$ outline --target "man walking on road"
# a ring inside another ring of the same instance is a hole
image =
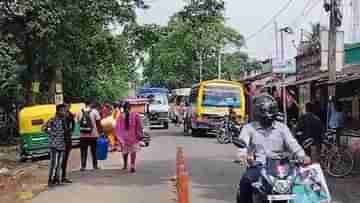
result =
[[[62,175],[63,173],[62,182],[65,183],[72,183],[72,181],[71,180],[67,178],[67,170],[68,162],[71,150],[72,150],[72,134],[75,128],[75,123],[74,116],[70,111],[70,104],[66,104],[65,121],[65,134],[64,132],[65,147],[64,158],[62,166]]]
[[[81,111],[80,116],[79,124],[80,126],[80,141],[81,163],[81,171],[86,171],[87,157],[88,150],[89,146],[92,154],[93,166],[94,170],[99,169],[96,154],[96,141],[101,131],[101,122],[100,124],[101,119],[100,115],[98,111],[95,107],[94,103],[87,102],[85,103],[86,107]]]

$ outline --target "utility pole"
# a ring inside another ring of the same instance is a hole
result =
[[[330,12],[329,29],[328,55],[328,74],[330,84],[329,87],[328,91],[329,95],[329,99],[335,97],[336,93],[336,85],[334,84],[336,81],[336,52],[337,46],[336,48],[337,41],[336,43],[337,33],[337,27],[341,26],[342,20],[342,14],[339,8],[339,4],[341,3],[341,0],[329,0],[325,2],[324,7],[327,12]]]
[[[284,51],[285,52],[284,48],[285,50],[284,45],[284,32],[283,28],[280,32],[280,36],[281,40],[280,38],[281,42],[281,62],[284,62],[285,58],[285,57]]]
[[[281,29],[280,28],[281,46],[281,64],[284,64],[285,62],[285,56],[284,39],[284,33],[291,34],[293,34],[293,29],[292,31],[291,27],[285,27]],[[287,124],[287,93],[285,81],[286,77],[286,73],[283,73],[282,82],[283,80],[283,103],[284,119],[284,123]]]
[[[353,6],[352,15],[352,19],[353,17],[352,24],[352,41],[354,42],[358,42],[360,39],[360,30],[359,32],[360,26],[360,10],[359,12],[360,6],[360,0],[352,0],[352,8]]]
[[[286,76],[285,72],[282,77],[283,83],[283,103],[284,119],[284,123],[287,124],[287,96],[285,82]],[[283,65],[285,58],[284,51],[285,53],[284,46],[284,34],[285,30],[283,29],[280,30],[281,44],[281,62]]]
[[[337,0],[330,0],[330,19],[329,32],[328,53],[328,65],[329,81],[331,85],[329,85],[328,94],[329,92],[329,97],[332,98],[336,95],[334,82],[336,81],[336,30],[337,32],[336,23],[336,18]]]
[[[274,28],[275,26],[275,45],[276,57],[277,61],[279,57],[279,49],[278,44],[279,46],[278,37],[278,30],[279,32],[278,28],[278,24],[277,22],[273,23],[275,24]]]

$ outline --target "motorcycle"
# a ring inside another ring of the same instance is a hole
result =
[[[304,203],[321,202],[330,202],[330,195],[327,188],[326,183],[324,188],[324,180],[318,180],[319,176],[318,172],[321,168],[315,172],[309,173],[309,170],[302,166],[303,160],[291,159],[290,156],[284,153],[279,153],[278,155],[267,158],[265,165],[256,161],[252,167],[258,167],[261,174],[258,181],[253,183],[252,186],[255,190],[253,198],[255,203],[263,203],[267,202],[271,203],[275,202],[286,203],[295,203],[300,202]],[[247,148],[246,144],[241,140],[237,139],[232,143],[239,148]],[[240,190],[237,191],[237,203],[240,203]],[[306,190],[302,188],[308,188]],[[309,196],[310,193],[313,196]],[[304,192],[309,191],[311,192]]]
[[[217,137],[217,141],[221,144],[227,144],[232,143],[234,139],[236,139],[239,135],[241,131],[242,127],[242,125],[231,119],[229,115],[226,115],[221,123],[216,136]]]

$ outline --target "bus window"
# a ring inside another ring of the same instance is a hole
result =
[[[241,94],[240,90],[241,91],[239,87],[225,86],[206,86],[204,89],[203,99],[202,106],[207,107],[226,107],[231,106],[235,108],[239,108],[241,107],[240,98]]]

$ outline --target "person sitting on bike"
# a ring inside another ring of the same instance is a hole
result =
[[[325,132],[325,127],[321,120],[320,119],[315,113],[314,104],[312,103],[307,103],[305,106],[306,114],[302,115],[297,126],[296,131],[296,132],[300,132],[299,136],[297,137],[296,137],[299,143],[303,143],[305,139],[311,138],[314,139],[314,143],[316,147],[317,153],[319,156],[321,152],[321,145],[323,136]],[[309,149],[305,149],[308,155],[309,155],[313,158],[311,151],[311,147],[307,148]]]
[[[282,152],[290,152],[300,160],[303,160],[304,164],[308,164],[312,161],[305,153],[303,149],[292,135],[289,129],[285,124],[275,121],[276,116],[279,112],[277,103],[273,97],[267,94],[261,94],[253,100],[254,121],[244,126],[240,134],[239,139],[244,141],[247,146],[247,154],[241,159],[246,159],[249,164],[249,167],[240,180],[240,188],[238,202],[245,203],[253,203],[253,192],[252,183],[256,182],[260,176],[260,169],[258,163],[265,164],[267,157],[275,155]]]

